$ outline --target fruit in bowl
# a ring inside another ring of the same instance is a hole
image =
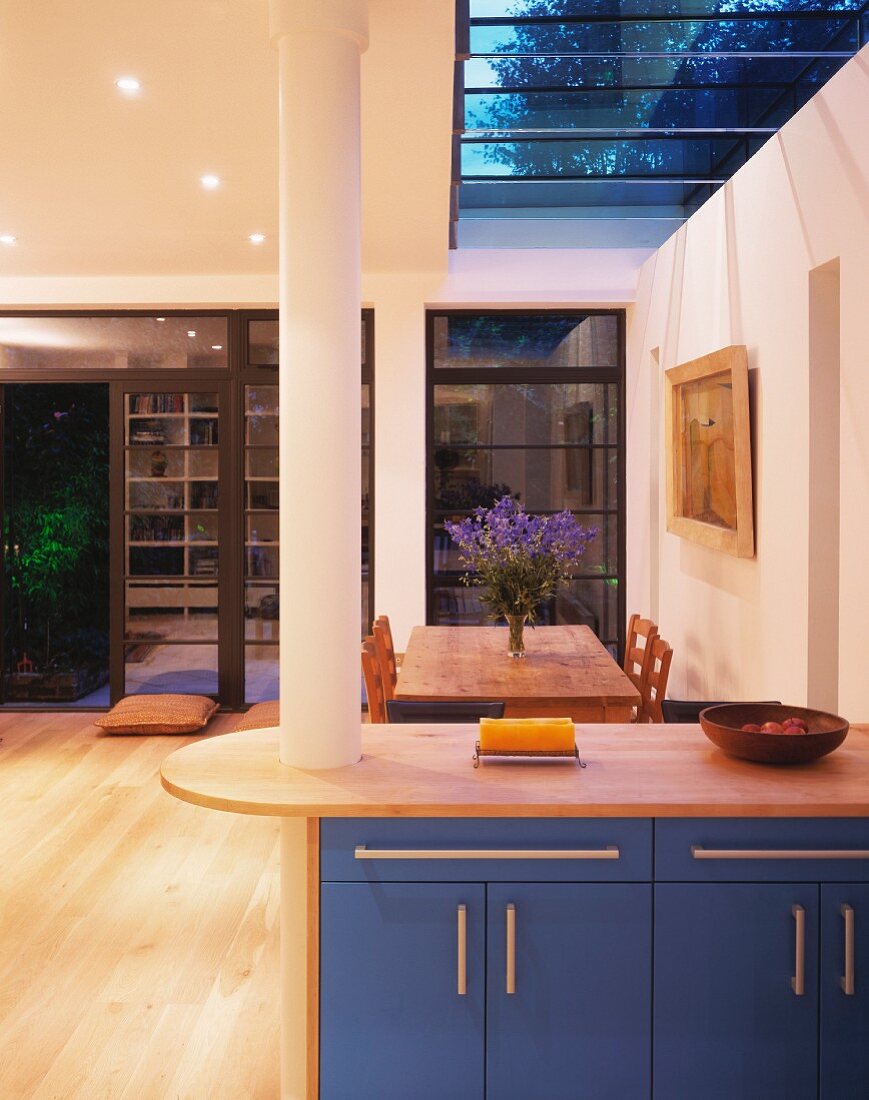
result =
[[[770,763],[806,763],[832,752],[845,740],[849,727],[848,723],[838,716],[806,708],[759,703],[713,705],[701,711],[699,721],[704,733],[711,741],[728,754],[752,761]]]

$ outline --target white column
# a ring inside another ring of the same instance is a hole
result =
[[[280,91],[280,380],[281,762],[304,768],[334,768],[356,762],[360,756],[360,465],[360,57],[367,44],[367,0],[270,0],[271,33],[279,51]]]

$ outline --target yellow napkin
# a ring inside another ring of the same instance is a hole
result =
[[[512,751],[516,750],[539,751],[572,751],[575,746],[575,729],[573,721],[568,718],[526,718],[504,719],[480,718],[480,749],[487,750]]]

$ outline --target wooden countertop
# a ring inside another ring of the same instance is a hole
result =
[[[477,726],[363,725],[363,759],[355,765],[330,771],[304,771],[279,764],[277,729],[250,731],[204,739],[176,751],[165,760],[161,770],[162,785],[172,795],[197,805],[236,813],[271,816],[338,817],[408,816],[419,817],[661,817],[665,816],[830,817],[869,816],[869,726],[853,727],[840,750],[810,765],[786,767],[753,764],[728,757],[709,743],[697,725],[578,725],[577,739],[586,770],[572,763],[537,763],[484,760],[476,771],[471,762]]]

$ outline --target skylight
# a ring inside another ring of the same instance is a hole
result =
[[[869,25],[865,0],[457,0],[457,69],[453,171],[454,192],[452,244],[462,246],[658,246],[727,180],[862,46]]]

